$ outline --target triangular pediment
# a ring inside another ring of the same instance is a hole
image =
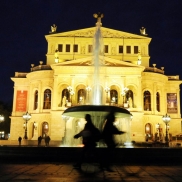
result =
[[[119,60],[114,59],[104,56],[99,56],[99,61],[101,66],[116,67],[141,67],[139,68],[143,67],[143,68],[145,67],[141,66],[131,63]],[[66,61],[60,63],[52,64],[51,67],[68,66],[93,66],[93,59],[95,58],[91,57],[88,57],[79,59],[74,60]]]
[[[104,27],[101,27],[102,37],[105,38],[122,38],[143,39],[151,39],[151,38],[144,36],[139,35],[126,32],[116,30]],[[71,31],[59,33],[49,34],[51,35],[46,35],[47,39],[49,37],[86,37],[90,38],[94,37],[95,31],[96,31],[96,27],[93,27],[89,28],[82,29]]]

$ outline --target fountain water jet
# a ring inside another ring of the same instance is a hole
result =
[[[93,60],[92,62],[94,66],[93,88],[92,99],[92,105],[82,105],[71,107],[65,110],[62,114],[66,124],[65,130],[64,143],[65,146],[72,146],[76,145],[73,138],[74,134],[78,132],[84,127],[84,123],[83,122],[80,118],[84,118],[86,114],[90,114],[94,125],[101,130],[102,130],[103,125],[104,123],[105,117],[109,112],[113,111],[115,114],[115,118],[120,118],[120,122],[118,122],[123,124],[124,125],[128,127],[125,127],[125,131],[127,131],[127,135],[126,139],[124,139],[123,143],[126,142],[130,142],[130,127],[128,123],[130,122],[131,118],[131,113],[127,110],[123,108],[117,107],[115,106],[103,105],[102,100],[102,91],[100,83],[100,76],[99,72],[100,68],[101,65],[99,56],[103,53],[103,46],[101,30],[101,18],[103,18],[103,14],[97,13],[99,14],[94,14],[94,17],[97,18],[96,29],[93,46]],[[81,127],[79,124],[77,123],[81,123]]]

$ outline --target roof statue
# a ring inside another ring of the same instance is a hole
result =
[[[142,27],[141,26],[140,33],[142,35],[147,36],[149,34],[146,34],[146,28]]]
[[[54,23],[52,27],[51,25],[51,31],[48,33],[56,33],[57,27]]]
[[[102,14],[99,12],[96,14],[97,13],[93,14],[94,19],[95,18],[97,18],[97,21],[96,26],[98,24],[102,25],[101,21],[101,17],[102,19],[104,16],[104,14]]]

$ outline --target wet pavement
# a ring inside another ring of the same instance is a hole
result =
[[[0,182],[35,182],[33,181],[40,182],[100,182],[104,181],[111,182],[118,182],[120,181],[131,182],[182,182],[182,165],[177,165],[173,166],[167,165],[139,165],[115,164],[111,167],[115,172],[109,172],[105,170],[100,170],[97,163],[84,163],[82,166],[82,170],[74,169],[72,163],[41,163],[13,164],[5,163],[0,165]]]

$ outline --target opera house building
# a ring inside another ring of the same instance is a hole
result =
[[[30,72],[15,72],[15,76],[10,79],[14,82],[14,87],[13,108],[11,118],[10,136],[9,141],[17,143],[18,136],[27,139],[28,143],[37,144],[37,140],[39,136],[45,137],[50,136],[52,145],[62,145],[67,139],[66,143],[72,145],[79,145],[80,141],[74,142],[73,135],[82,129],[85,123],[84,116],[79,118],[72,115],[64,117],[64,112],[68,109],[81,106],[81,108],[88,107],[93,104],[93,97],[94,83],[98,81],[99,87],[99,91],[98,105],[119,107],[130,113],[132,117],[125,118],[123,115],[121,118],[116,118],[116,125],[122,130],[127,131],[127,135],[120,138],[120,143],[135,141],[137,142],[156,141],[164,142],[166,139],[166,134],[169,141],[182,131],[182,123],[180,109],[180,85],[182,82],[177,75],[165,75],[165,61],[163,60],[164,67],[159,68],[154,63],[150,68],[150,63],[149,45],[152,39],[146,33],[143,27],[135,34],[104,27],[98,17],[96,26],[82,29],[58,33],[56,25],[51,26],[51,31],[45,37],[47,45],[46,61],[32,60],[30,67]],[[100,122],[99,115],[94,123]],[[93,59],[97,59],[97,65],[96,66]],[[98,56],[95,57],[95,50],[97,50]],[[97,72],[97,76],[93,75]],[[98,27],[100,32],[98,34]]]

